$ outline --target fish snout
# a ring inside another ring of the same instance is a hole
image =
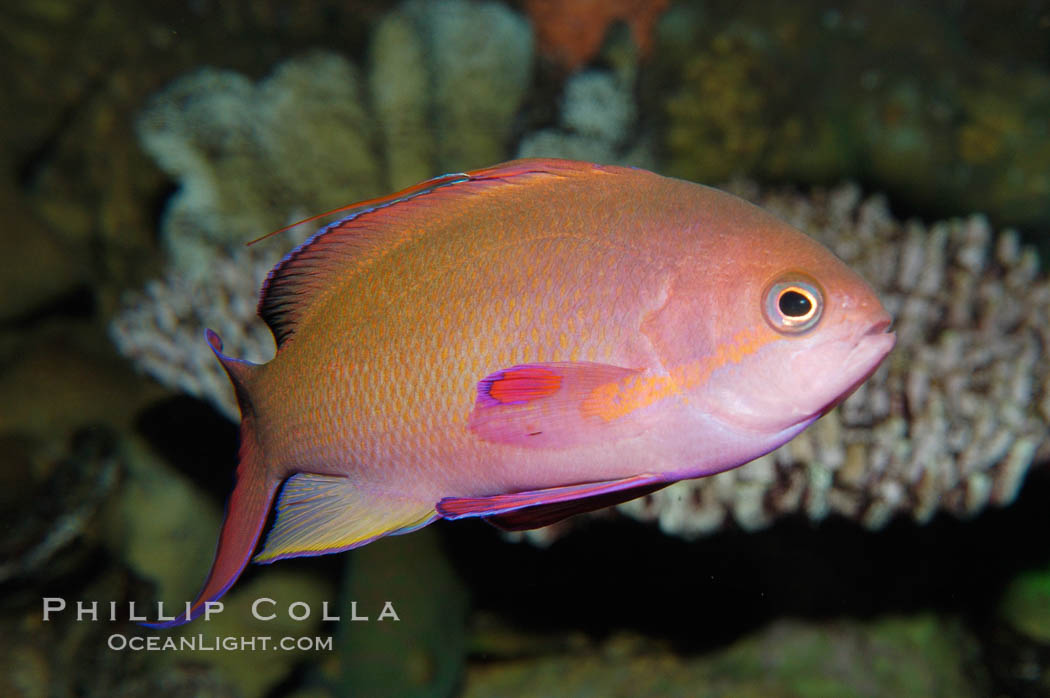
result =
[[[866,330],[862,331],[862,337],[888,335],[896,337],[892,331],[893,319],[887,311],[882,311],[876,319],[870,323]]]
[[[892,329],[893,318],[884,309],[880,308],[873,318],[866,318],[856,322],[858,329],[855,335],[854,345],[847,362],[848,370],[861,372],[864,377],[860,382],[867,379],[894,347],[896,340],[896,336]]]

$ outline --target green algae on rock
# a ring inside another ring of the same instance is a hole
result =
[[[341,605],[345,612],[348,603],[356,602],[362,616],[369,616],[369,622],[343,622],[336,636],[339,662],[329,680],[335,695],[391,695],[421,698],[441,698],[452,695],[461,680],[465,651],[465,628],[468,605],[467,590],[443,552],[439,535],[432,527],[411,536],[397,536],[354,551],[348,556]],[[387,601],[399,620],[377,618]]]
[[[5,220],[5,227],[17,230],[16,234],[0,236],[0,259],[20,261],[5,265],[4,272],[0,277],[0,322],[15,320],[26,317],[53,302],[75,292],[89,277],[88,266],[79,259],[69,254],[65,241],[31,211],[24,208],[7,186],[0,184],[0,208],[13,217]]]
[[[1037,641],[1050,645],[1050,565],[1039,569],[1024,571],[1011,581],[1004,594],[1001,604],[1001,612],[1005,620],[1015,629]]]
[[[135,438],[127,438],[121,446],[126,471],[114,504],[108,511],[108,543],[114,554],[142,578],[150,580],[157,587],[156,598],[169,608],[178,607],[197,592],[200,583],[198,570],[210,564],[211,550],[199,543],[213,536],[220,523],[220,511],[212,501],[184,475],[176,471],[150,450],[146,444]]]
[[[668,169],[671,174],[698,181],[721,181],[732,175],[799,184],[824,184],[849,177],[889,193],[895,201],[939,215],[984,211],[1000,224],[1045,228],[1050,226],[1050,149],[1045,116],[1050,110],[1050,73],[1034,64],[1014,66],[972,53],[944,15],[928,7],[859,4],[832,10],[815,1],[772,6],[765,3],[733,4],[731,15],[725,6],[708,7],[687,49],[677,42],[677,86],[664,99]],[[663,30],[673,37],[678,27]]]
[[[324,602],[334,612],[334,587],[327,578],[301,570],[275,569],[262,580],[251,581],[224,598],[225,608],[208,621],[190,629],[181,629],[177,633],[197,640],[201,646],[214,646],[228,638],[256,640],[255,652],[251,648],[241,651],[186,651],[163,652],[154,660],[161,666],[192,661],[209,666],[221,677],[231,680],[245,698],[265,697],[287,677],[295,665],[313,654],[305,645],[275,650],[273,644],[263,653],[260,638],[267,637],[270,644],[285,638],[305,638],[312,646],[316,638],[328,642],[328,635],[322,629]]]
[[[974,680],[971,659],[975,654],[975,640],[955,621],[930,615],[889,617],[866,621],[840,620],[823,623],[782,620],[717,652],[686,658],[639,638],[613,637],[603,647],[564,654],[479,663],[468,667],[464,693],[467,698],[495,695],[537,696],[568,695],[585,697],[676,696],[690,695],[699,698],[761,697],[766,698],[897,698],[901,696],[924,696],[928,698],[963,698],[984,695]]]

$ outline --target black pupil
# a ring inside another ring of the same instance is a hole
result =
[[[787,290],[779,297],[778,306],[780,310],[785,316],[795,318],[804,316],[812,310],[812,302],[803,294],[797,291],[791,290]]]

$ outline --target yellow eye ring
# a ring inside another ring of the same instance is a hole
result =
[[[822,314],[824,304],[823,295],[818,285],[798,274],[793,274],[786,277],[782,277],[771,285],[766,292],[764,303],[766,320],[776,331],[788,333],[799,333],[807,331],[817,324]]]

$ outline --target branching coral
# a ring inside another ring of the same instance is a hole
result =
[[[207,401],[234,421],[239,420],[239,411],[227,377],[204,338],[204,328],[214,329],[223,339],[225,350],[234,356],[256,362],[269,361],[275,350],[272,334],[256,313],[256,301],[261,283],[279,256],[269,243],[227,253],[216,249],[200,274],[189,277],[172,267],[164,279],[150,282],[143,291],[127,294],[123,308],[110,325],[110,334],[118,349],[141,369],[166,385]]]

